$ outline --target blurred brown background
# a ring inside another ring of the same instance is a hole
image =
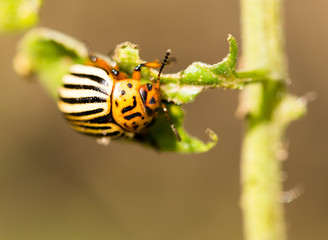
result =
[[[113,141],[108,148],[98,145],[94,139],[77,134],[70,129],[60,115],[55,103],[37,83],[31,83],[16,76],[12,69],[11,63],[20,35],[0,36],[0,64],[1,68],[0,95],[0,239],[9,240],[33,239],[66,240],[102,239],[135,240],[181,240],[242,239],[242,225],[239,204],[239,155],[243,125],[234,115],[237,107],[238,92],[220,89],[207,91],[199,96],[196,102],[185,106],[187,113],[185,128],[206,141],[205,128],[211,128],[219,135],[220,141],[214,149],[207,153],[195,155],[182,155],[170,153],[158,153],[135,144],[124,144]],[[194,61],[203,61],[212,64],[222,59],[228,52],[227,34],[233,34],[240,44],[239,1],[190,0],[168,1],[45,0],[41,15],[41,25],[58,30],[88,42],[98,52],[106,53],[115,48],[116,44],[128,40],[140,46],[142,59],[151,60],[162,57],[166,49],[171,48],[178,62],[165,71],[174,72],[183,69]],[[286,205],[289,239],[296,240],[316,239],[321,240],[328,238],[328,182],[327,125],[328,121],[327,102],[327,69],[325,65],[328,52],[327,10],[328,2],[324,0],[301,1],[290,0],[285,2],[287,44],[292,82],[291,91],[300,96],[314,90],[318,96],[316,101],[311,102],[307,116],[291,125],[287,133],[290,140],[289,158],[284,165],[287,176],[285,183],[286,190],[298,185],[305,186],[305,193],[297,200]]]

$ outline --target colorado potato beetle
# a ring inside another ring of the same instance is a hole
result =
[[[160,77],[163,70],[168,61],[171,51],[168,50],[161,64],[157,61],[142,63],[135,67],[131,79],[125,73],[120,72],[117,65],[111,66],[104,60],[95,56],[90,53],[88,61],[84,64],[75,64],[69,69],[69,73],[64,76],[62,80],[62,86],[59,90],[58,106],[72,128],[78,132],[89,135],[102,138],[103,137],[114,139],[121,138],[132,138],[137,134],[139,134],[153,122],[158,114],[161,107],[166,116],[177,139],[180,141],[180,135],[170,119],[161,97],[160,82]],[[160,68],[156,81],[152,81],[152,83],[141,84],[141,70],[143,67],[154,68]]]

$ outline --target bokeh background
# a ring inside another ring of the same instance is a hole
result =
[[[36,81],[29,82],[16,76],[12,68],[12,61],[17,43],[22,34],[0,37],[0,188],[0,239],[9,240],[34,239],[63,240],[106,239],[129,240],[182,240],[242,239],[242,224],[239,203],[240,192],[239,159],[243,123],[234,116],[238,101],[238,91],[217,89],[204,92],[194,102],[184,106],[187,113],[185,126],[188,131],[206,141],[205,128],[212,128],[221,137],[218,145],[208,153],[192,155],[182,155],[171,153],[159,153],[136,144],[113,142],[107,147],[98,145],[94,139],[77,134],[70,129],[58,111],[55,103]],[[228,52],[227,34],[232,34],[241,43],[238,1],[211,0],[123,1],[93,0],[45,0],[41,13],[41,25],[61,31],[89,43],[96,52],[106,53],[114,49],[117,44],[128,40],[140,46],[142,60],[161,59],[166,49],[171,48],[178,61],[175,65],[166,68],[166,72],[177,72],[196,60],[213,64],[221,60]],[[285,190],[297,186],[304,186],[305,192],[300,198],[286,205],[288,232],[291,240],[328,239],[328,156],[327,67],[328,45],[327,16],[328,2],[324,0],[301,1],[290,0],[285,2],[286,41],[292,85],[289,90],[300,96],[314,90],[318,98],[310,103],[308,115],[291,125],[287,133],[289,140],[289,159],[283,164],[286,173]]]

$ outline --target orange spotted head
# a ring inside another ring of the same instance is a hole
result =
[[[164,60],[163,60],[158,74],[157,81],[154,83],[149,83],[142,85],[139,91],[141,98],[146,109],[148,115],[151,116],[157,113],[159,110],[161,106],[161,100],[160,81],[160,77],[163,70],[166,64],[171,53],[171,52],[170,48],[166,53]]]
[[[156,87],[156,85],[148,83],[143,85],[142,85],[139,91],[141,98],[147,112],[148,116],[150,116],[157,115],[155,114],[159,111],[161,102],[161,96],[160,89]]]

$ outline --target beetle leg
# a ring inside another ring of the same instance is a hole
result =
[[[98,67],[104,69],[107,73],[108,75],[112,75],[116,77],[114,78],[121,79],[126,79],[127,77],[128,76],[124,73],[119,72],[119,68],[116,62],[114,66],[110,66],[106,61],[96,56],[93,52],[90,46],[91,45],[86,44],[86,45],[88,52],[88,56],[89,60],[87,63],[88,65]]]
[[[172,130],[176,137],[178,141],[181,141],[181,137],[176,127],[172,121],[168,113],[168,111],[165,104],[163,103],[161,103],[161,106],[167,119],[170,124]]]

